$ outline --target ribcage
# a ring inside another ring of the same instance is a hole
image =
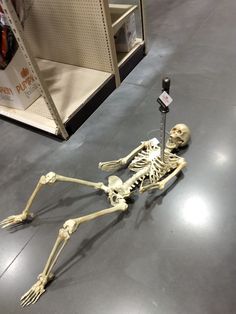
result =
[[[158,145],[154,145],[151,141],[150,144],[145,150],[143,150],[136,156],[134,158],[130,164],[128,168],[132,171],[136,172],[148,165],[159,156],[160,156],[160,148]]]
[[[137,154],[128,167],[130,170],[140,174],[145,167],[149,166],[149,170],[147,174],[143,177],[138,178],[137,182],[132,182],[132,187],[133,189],[138,185],[140,181],[144,183],[144,185],[149,184],[156,183],[162,179],[166,175],[178,166],[178,162],[180,157],[175,154],[165,151],[164,162],[162,162],[160,154],[160,146],[151,140],[149,141],[150,145]]]
[[[162,167],[164,166],[158,160],[160,157],[155,160],[151,162],[150,172],[149,175],[149,179],[150,183],[154,183],[157,182],[165,175],[166,171],[166,167]]]

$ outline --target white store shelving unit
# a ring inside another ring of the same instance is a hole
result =
[[[142,1],[140,1],[140,9],[138,5],[124,4],[109,4],[109,6],[111,17],[113,35],[115,35],[117,32],[129,18],[131,14],[137,12],[139,9],[141,15],[142,5]],[[128,52],[118,52],[116,53],[117,57],[118,68],[122,66],[139,48],[144,46],[145,40],[145,34],[144,36],[145,31],[146,30],[142,29],[142,38],[137,38],[134,47]],[[141,19],[144,23],[142,16]]]
[[[130,57],[136,52],[136,50],[144,45],[144,43],[143,39],[139,38],[137,38],[134,46],[129,52],[119,52],[117,55],[117,57],[118,67],[122,66],[129,58]]]
[[[68,2],[61,0],[40,0],[34,1],[28,13],[28,17],[24,26],[24,32],[21,27],[10,0],[2,0],[2,6],[10,21],[12,29],[23,52],[29,66],[39,85],[42,96],[24,111],[6,107],[0,103],[0,114],[53,134],[61,136],[66,139],[71,132],[70,127],[71,121],[80,121],[80,117],[85,118],[94,111],[99,104],[104,99],[120,84],[121,76],[121,68],[140,48],[144,47],[144,37],[137,40],[133,49],[128,53],[115,53],[114,35],[133,12],[139,9],[137,5],[120,5],[108,4],[107,0],[72,0]]]
[[[134,13],[135,9],[136,11],[138,7],[137,5],[131,5],[113,4],[109,4],[110,14],[111,14],[111,18],[113,34],[114,36],[117,32],[127,20],[129,18],[130,14]]]

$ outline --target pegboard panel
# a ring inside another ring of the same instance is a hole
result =
[[[112,59],[111,46],[109,38],[103,3],[104,0],[49,0],[24,0],[29,2],[29,7],[24,27],[24,32],[34,56],[41,58],[55,61],[94,69],[111,73],[114,73],[113,61]]]

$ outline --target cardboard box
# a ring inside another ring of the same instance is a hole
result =
[[[115,39],[116,51],[119,52],[128,52],[134,47],[137,35],[136,30],[135,15],[136,14],[132,13],[129,18],[118,31],[115,35],[114,37]]]
[[[30,70],[22,53],[20,49],[18,49],[15,54],[12,60],[4,70],[0,70],[0,105],[24,110],[34,102],[40,95],[35,79]]]

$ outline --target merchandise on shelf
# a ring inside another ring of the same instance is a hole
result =
[[[134,47],[137,36],[136,29],[135,16],[134,12],[133,14],[131,14],[128,20],[124,24],[118,31],[114,37],[115,39],[116,51],[119,52],[128,52]]]
[[[18,109],[25,109],[35,101],[40,96],[35,79],[29,69],[26,61],[20,49],[18,49],[18,44],[8,22],[7,18],[1,6],[0,7],[0,75],[0,105],[2,105]],[[20,1],[12,1],[20,18],[22,24],[23,24],[25,15],[23,8],[19,6]]]
[[[18,47],[18,45],[13,33],[4,14],[1,5],[0,8],[0,70],[4,70],[11,61]]]

